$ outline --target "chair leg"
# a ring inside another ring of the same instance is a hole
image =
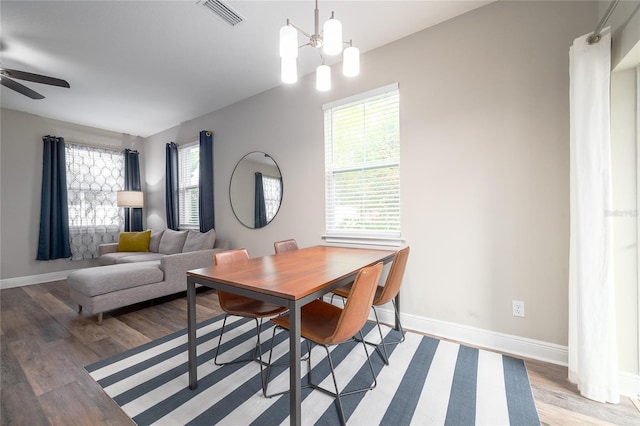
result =
[[[225,316],[214,358],[214,364],[218,366],[254,361],[258,362],[260,367],[260,377],[263,393],[266,397],[266,382],[263,370],[264,362],[262,361],[261,340],[260,338],[262,322],[262,318],[254,318],[256,325],[256,337],[257,335],[256,345],[252,351],[250,358],[246,358],[222,363],[217,361],[219,351],[221,344],[228,315]],[[267,375],[270,373],[267,370]]]
[[[103,322],[103,313],[101,312],[99,313],[98,314],[98,325],[100,325],[101,326]]]
[[[334,385],[335,391],[334,397],[335,397],[338,413],[341,425],[346,425],[346,421],[345,419],[341,401],[340,397],[340,393],[338,387],[335,375],[334,367],[330,353],[327,346],[324,346],[327,353],[327,357],[330,365],[330,369]]]
[[[224,317],[220,335],[214,358],[214,364],[220,366],[225,364],[218,363],[217,361],[218,355],[222,340],[226,323],[228,316],[226,313]]]
[[[283,393],[279,393],[270,395],[267,394],[267,390],[270,379],[272,364],[272,356],[275,337],[277,326],[273,327],[273,333],[272,335],[268,361],[267,364],[267,369],[266,376],[265,380],[263,384],[263,393],[264,397],[269,398],[277,395],[281,395]]]
[[[389,358],[388,353],[386,347],[392,345],[404,342],[405,338],[405,332],[402,326],[400,319],[399,313],[396,306],[395,302],[392,298],[392,303],[394,308],[394,312],[396,320],[400,328],[401,336],[400,340],[388,341],[385,342],[383,336],[380,322],[379,321],[377,311],[375,306],[372,306],[376,322],[380,337],[380,343],[376,343],[367,341],[365,343],[375,347],[377,352],[382,358],[385,365],[389,365]]]
[[[376,350],[381,356],[385,365],[389,365],[389,357],[386,349],[386,345],[384,343],[384,338],[379,320],[376,309],[372,306],[374,314],[376,321],[377,328],[379,332],[380,340],[380,344],[375,346]],[[380,346],[382,346],[382,353],[380,350]]]
[[[324,393],[334,397],[336,400],[336,405],[341,425],[346,425],[346,421],[343,410],[342,405],[341,397],[358,393],[369,391],[377,386],[377,380],[364,339],[361,331],[360,330],[359,335],[360,340],[358,342],[362,343],[373,380],[373,384],[371,386],[346,392],[339,392],[335,371],[330,351],[326,345],[322,345],[327,353],[327,358],[329,362],[330,368],[335,390],[335,392],[329,390],[321,387],[319,385],[315,384],[310,381],[309,386]],[[309,379],[311,373],[309,371]]]
[[[216,348],[214,359],[214,364],[218,366],[223,366],[223,365],[240,363],[244,362],[257,361],[262,365],[260,348],[260,336],[262,321],[255,318],[253,319],[256,323],[257,341],[256,346],[253,350],[250,358],[246,358],[233,361],[225,362],[218,362],[218,355],[221,344],[224,331],[226,325],[226,321],[229,315],[226,313],[223,323],[218,344]]]
[[[273,366],[285,365],[289,365],[289,361],[285,361],[280,363],[272,363],[272,356],[276,332],[279,327],[275,326],[273,330],[273,335],[272,335],[268,361],[265,365],[267,370],[263,388],[263,394],[266,398],[270,398],[284,394],[289,392],[289,390],[279,392],[272,394],[267,394],[268,383],[270,382],[271,370]],[[311,373],[311,347],[308,339],[305,339],[307,346],[307,356],[301,358],[301,361],[307,361],[308,365],[309,377]]]

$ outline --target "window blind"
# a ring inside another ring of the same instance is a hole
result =
[[[199,144],[192,144],[184,147],[179,147],[178,154],[179,171],[178,172],[178,186],[179,226],[180,229],[187,229],[192,228],[199,229]]]
[[[400,238],[400,151],[399,128],[399,92],[396,84],[361,96],[347,99],[344,103],[335,102],[325,108],[326,231],[327,235],[384,238]]]

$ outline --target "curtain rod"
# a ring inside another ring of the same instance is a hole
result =
[[[88,143],[75,140],[71,139],[65,137],[64,139],[66,144],[74,145],[91,148],[97,149],[101,149],[109,151],[120,152],[124,151],[125,149],[129,149],[132,151],[137,151],[130,148],[124,147],[118,147],[114,145],[101,145]]]
[[[596,28],[591,36],[587,40],[589,44],[594,44],[600,41],[601,35],[600,33],[604,26],[607,22],[611,15],[613,11],[619,2],[619,0],[613,0],[610,4],[604,15]]]

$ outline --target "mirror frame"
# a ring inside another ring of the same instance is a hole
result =
[[[270,224],[276,217],[281,207],[284,193],[284,187],[281,169],[275,159],[270,155],[261,151],[253,151],[244,155],[236,164],[232,173],[229,185],[229,199],[233,213],[237,220],[245,227],[251,229],[260,229]],[[240,211],[240,206],[234,206],[234,199],[236,199],[236,205],[238,197],[237,192],[235,198],[233,193],[234,185],[234,177],[238,178],[236,174],[238,168],[244,160],[249,161],[249,157],[256,154],[259,154],[270,159],[273,163],[273,165],[278,172],[281,183],[280,201],[277,209],[273,217],[263,226],[259,227],[255,227],[253,221],[249,224],[245,223],[241,216],[243,216]]]

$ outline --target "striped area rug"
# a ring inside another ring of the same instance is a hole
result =
[[[377,387],[371,391],[343,397],[343,407],[349,425],[507,425],[538,425],[539,421],[523,360],[407,332],[405,343],[390,347],[390,366],[384,366],[379,355],[370,351],[377,377]],[[218,367],[212,362],[222,323],[222,316],[198,324],[198,389],[188,390],[187,345],[186,329],[86,367],[89,374],[122,409],[139,425],[208,425],[217,424],[240,425],[265,425],[288,424],[289,398],[287,394],[269,399],[262,396],[258,363],[240,363]],[[339,385],[348,390],[366,386],[371,377],[361,345],[354,342],[332,347],[332,357],[336,366]],[[255,343],[254,322],[230,316],[219,358],[221,362],[249,355]],[[334,399],[318,391],[303,388],[302,417],[304,424],[339,424]],[[321,382],[324,387],[331,388],[332,382],[323,347],[313,347],[312,352],[312,376],[315,383]],[[289,377],[287,366],[273,368],[269,393],[287,389]],[[274,362],[286,362],[288,358],[288,334],[280,330],[275,336]],[[264,354],[268,351],[272,330],[266,323],[261,336]],[[375,340],[378,330],[369,322],[364,329],[367,339]],[[307,380],[306,361],[302,367],[303,383]],[[385,338],[397,338],[395,334]]]

